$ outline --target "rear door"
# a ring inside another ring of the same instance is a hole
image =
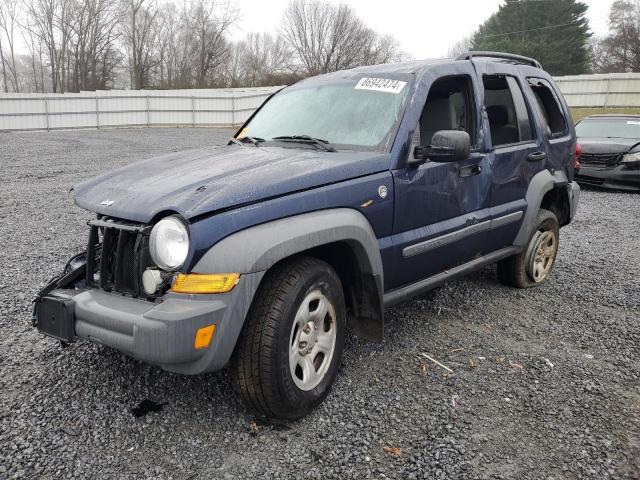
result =
[[[526,79],[528,87],[533,94],[534,102],[543,134],[543,140],[548,155],[547,164],[550,169],[558,171],[565,171],[571,180],[573,170],[572,159],[575,153],[574,128],[570,120],[570,114],[566,105],[561,99],[559,92],[550,79],[539,77],[531,76]]]
[[[489,64],[483,64],[482,80],[484,88],[484,103],[488,129],[489,153],[492,175],[490,208],[491,212],[492,228],[486,244],[486,253],[512,245],[522,223],[527,206],[526,197],[527,190],[532,177],[544,168],[547,155],[546,146],[537,136],[531,105],[524,93],[523,80],[514,66],[503,64]]]

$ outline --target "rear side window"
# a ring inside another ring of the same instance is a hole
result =
[[[495,147],[529,141],[533,139],[531,122],[526,104],[520,86],[515,78],[504,75],[483,76],[483,81],[485,92],[485,106],[489,121],[493,147]]]
[[[567,134],[567,122],[561,108],[560,103],[549,82],[543,79],[535,78],[529,78],[528,82],[537,100],[538,105],[548,126],[548,133],[551,138],[557,138]]]

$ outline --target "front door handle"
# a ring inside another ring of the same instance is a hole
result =
[[[480,174],[483,168],[479,165],[470,165],[472,166],[468,166],[459,168],[458,173],[459,177],[463,178],[472,176]]]
[[[545,160],[547,157],[546,153],[542,151],[536,151],[529,153],[527,156],[527,161],[534,162]]]

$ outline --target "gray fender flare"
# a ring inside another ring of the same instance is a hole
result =
[[[227,237],[216,244],[199,260],[193,269],[193,273],[209,273],[226,272],[253,273],[267,270],[280,260],[308,249],[340,241],[346,241],[353,245],[363,271],[383,277],[383,267],[378,242],[370,224],[364,215],[353,209],[342,208],[325,210],[298,215],[273,221],[243,230]]]
[[[552,174],[549,170],[543,170],[532,177],[525,198],[527,205],[527,209],[520,229],[514,241],[514,246],[523,247],[527,245],[535,227],[535,221],[541,206],[542,201],[546,193],[559,186],[565,187],[570,184],[564,171],[558,171]]]
[[[272,221],[240,231],[227,237],[211,247],[192,269],[193,273],[213,273],[236,272],[241,274],[248,274],[267,271],[279,261],[310,249],[338,242],[347,243],[355,255],[363,278],[363,304],[355,319],[354,328],[358,334],[370,340],[381,340],[383,329],[383,266],[377,238],[369,222],[363,214],[356,210],[345,208],[338,208],[307,213]],[[246,292],[252,298],[255,292]]]

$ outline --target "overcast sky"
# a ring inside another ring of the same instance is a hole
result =
[[[380,2],[369,0],[328,0],[332,3],[346,3],[352,6],[363,20],[378,32],[391,34],[401,43],[401,49],[416,59],[443,57],[456,42],[473,31],[487,18],[496,11],[502,2],[498,0],[399,0]],[[289,0],[243,0],[237,4],[241,10],[242,18],[232,37],[238,38],[251,31],[277,32],[285,8]],[[596,35],[601,36],[607,32],[607,21],[609,10],[613,0],[582,0],[590,6],[588,16],[592,30]]]

